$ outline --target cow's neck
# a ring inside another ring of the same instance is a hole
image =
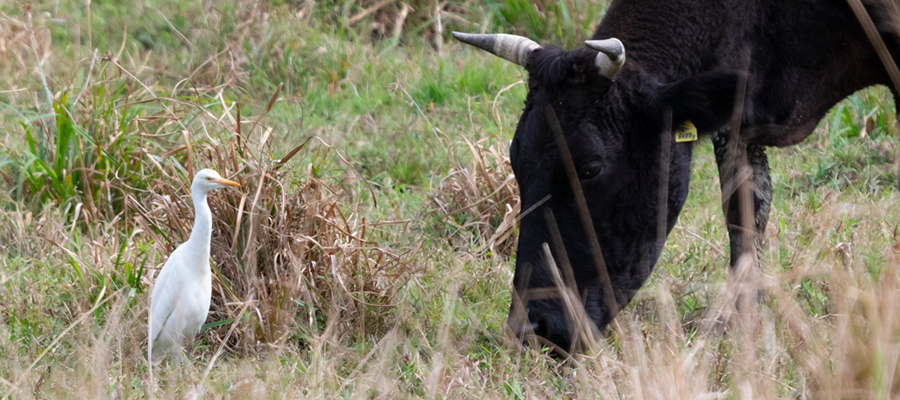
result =
[[[715,2],[700,2],[693,0],[629,0],[625,1],[614,1],[595,33],[594,38],[617,37],[625,43],[628,60],[626,68],[639,69],[641,73],[663,82],[670,82],[709,70],[725,68],[736,68],[740,60],[739,49],[753,27],[749,20],[740,16],[753,15],[754,2],[728,0]]]
[[[784,146],[797,143],[809,135],[832,106],[854,92],[870,85],[889,83],[885,70],[847,3],[841,0],[809,2],[771,2],[728,0],[702,2],[691,0],[615,0],[595,33],[594,38],[618,37],[625,44],[628,60],[621,74],[665,83],[680,80],[695,74],[713,70],[747,71],[749,76],[741,134],[748,142],[770,146]],[[889,43],[896,55],[900,53],[896,34]]]

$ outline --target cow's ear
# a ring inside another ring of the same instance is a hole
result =
[[[672,122],[675,127],[686,121],[691,121],[700,133],[708,133],[720,128],[730,121],[733,113],[736,91],[740,75],[732,72],[709,72],[696,75],[661,87],[651,109],[655,119],[661,122],[666,111],[672,109]]]

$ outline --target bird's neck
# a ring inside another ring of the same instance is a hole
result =
[[[207,258],[209,253],[212,229],[212,221],[211,212],[207,202],[207,192],[195,191],[192,196],[195,213],[194,223],[189,240],[195,247],[204,250]]]

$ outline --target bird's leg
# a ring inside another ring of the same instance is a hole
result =
[[[180,370],[182,366],[182,361],[183,351],[184,349],[182,345],[183,342],[180,337],[177,342],[178,344],[176,349],[172,352],[177,366]]]
[[[745,255],[751,257],[751,264],[755,270],[747,273],[757,273],[761,270],[762,244],[769,215],[772,197],[772,188],[767,157],[763,146],[747,144],[739,138],[732,138],[732,131],[726,128],[713,136],[715,156],[719,172],[723,207],[730,240],[730,264],[732,268],[738,268],[741,257]],[[764,301],[764,291],[757,290],[757,300],[760,304]]]
[[[188,340],[187,343],[184,348],[184,352],[185,354],[188,358],[188,362],[189,364],[193,365],[191,362],[195,345],[194,340]]]

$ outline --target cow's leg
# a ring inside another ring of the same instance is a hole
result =
[[[761,268],[762,243],[769,215],[772,196],[772,188],[767,157],[764,146],[749,145],[738,139],[731,139],[731,130],[723,130],[713,136],[715,155],[720,177],[722,192],[723,210],[725,214],[731,249],[730,264],[732,268],[736,267],[742,255],[748,252],[753,257],[752,263],[757,269]],[[752,198],[752,208],[747,209],[742,208],[741,195]],[[750,214],[753,223],[742,221],[742,215]],[[759,301],[762,301],[762,291],[758,291]],[[748,185],[742,192],[741,185]]]

